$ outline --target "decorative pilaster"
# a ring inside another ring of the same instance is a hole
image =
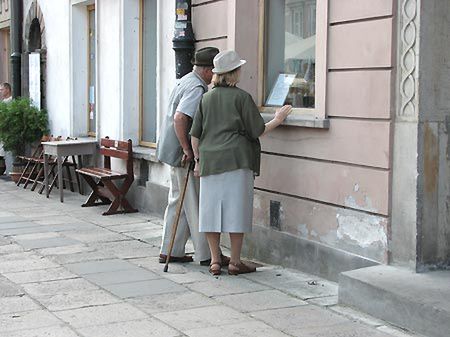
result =
[[[418,117],[418,83],[419,35],[420,22],[418,13],[420,6],[420,0],[401,0],[401,4],[399,10],[399,56],[399,102],[397,112],[397,116],[401,119],[411,119],[416,120]]]

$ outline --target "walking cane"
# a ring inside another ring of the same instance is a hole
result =
[[[186,176],[184,180],[184,182],[179,202],[178,202],[176,215],[175,220],[172,226],[172,233],[167,256],[163,272],[168,272],[168,266],[170,259],[175,239],[177,229],[181,212],[183,205],[184,200],[188,182],[190,173],[193,169],[193,165],[194,163],[193,161],[189,163],[189,164]]]

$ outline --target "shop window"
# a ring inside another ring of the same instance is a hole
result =
[[[157,0],[141,0],[141,83],[140,87],[141,92],[140,115],[140,145],[155,147],[156,143],[157,108],[156,79],[157,51]]]
[[[264,74],[263,111],[269,112],[275,107],[290,103],[294,108],[293,115],[312,115],[318,118],[325,118],[326,62],[327,14],[327,0],[266,0],[264,7],[265,32],[264,37]]]

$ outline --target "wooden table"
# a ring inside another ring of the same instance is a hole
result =
[[[57,157],[58,188],[60,193],[60,201],[63,202],[63,173],[62,171],[63,157],[70,156],[92,155],[95,154],[98,143],[96,139],[82,139],[78,140],[42,142],[44,153],[44,180],[46,195],[47,199],[49,196],[49,170],[48,159],[49,155]],[[82,164],[80,160],[80,168]]]

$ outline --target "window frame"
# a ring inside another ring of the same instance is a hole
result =
[[[303,119],[324,120],[327,118],[326,107],[326,99],[327,77],[328,70],[327,63],[328,18],[328,0],[317,0],[316,15],[316,51],[315,108],[293,108],[290,118]],[[260,64],[258,77],[261,79],[258,85],[258,93],[259,99],[258,106],[262,114],[275,114],[276,107],[265,106],[267,83],[266,79],[267,57],[268,37],[266,5],[267,0],[260,0],[260,5],[259,64]],[[329,123],[325,123],[325,128]]]
[[[157,142],[151,142],[143,140],[144,131],[144,127],[143,123],[144,119],[144,99],[143,95],[144,89],[144,78],[143,74],[144,66],[143,62],[144,62],[144,0],[140,0],[139,3],[139,120],[138,137],[138,141],[139,145],[146,147],[153,148],[157,148]],[[155,111],[155,125],[157,128],[157,111]],[[158,7],[158,1],[157,4]]]
[[[97,47],[96,40],[97,40],[96,36],[97,36],[96,17],[97,14],[95,4],[91,4],[86,6],[87,14],[87,21],[88,25],[87,34],[87,55],[88,59],[87,68],[87,121],[87,133],[88,137],[96,137],[97,131],[97,120],[98,116],[96,111],[96,116],[94,126],[94,132],[90,128],[91,121],[90,118],[90,75],[91,77],[90,70],[92,61],[90,57],[91,52],[90,33],[91,28],[90,15],[91,12],[94,12],[94,17],[95,41],[95,48]],[[95,51],[95,59],[94,61],[95,65],[94,84],[95,82],[94,93],[94,99],[95,109],[97,109],[97,88],[96,84],[97,78],[97,51]]]

